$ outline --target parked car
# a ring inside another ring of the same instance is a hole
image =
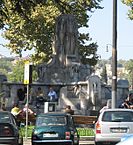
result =
[[[32,145],[40,145],[47,144],[54,145],[52,144],[67,145],[79,145],[79,136],[74,123],[72,115],[62,112],[50,112],[43,114],[39,114],[36,119],[35,128],[33,129],[32,136]]]
[[[19,131],[19,130],[16,120],[12,114],[10,112],[6,111],[0,111],[0,144],[9,145],[9,144],[12,145],[23,145],[23,139]]]
[[[126,134],[130,134],[133,133],[133,110],[131,109],[106,109],[100,114],[96,123],[95,124],[95,145],[110,144],[114,144],[118,143],[121,139],[122,136]]]

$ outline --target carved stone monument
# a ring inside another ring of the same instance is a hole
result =
[[[74,16],[69,14],[65,14],[61,15],[57,18],[55,32],[55,36],[52,47],[53,51],[53,58],[51,62],[47,64],[45,64],[39,65],[38,70],[39,82],[54,84],[59,83],[68,83],[82,81],[86,80],[86,78],[89,74],[90,76],[90,67],[86,65],[81,64],[79,57],[77,42],[78,38],[78,28],[76,20]]]

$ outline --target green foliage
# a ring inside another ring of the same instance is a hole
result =
[[[23,61],[19,61],[17,62],[16,63],[14,67],[13,65],[12,73],[9,74],[8,77],[10,80],[10,81],[15,82],[24,82],[24,62]]]
[[[133,59],[130,59],[130,60],[126,62],[125,67],[128,71],[129,72],[127,76],[129,81],[130,85],[133,85],[132,82],[133,84]]]
[[[1,70],[5,70],[7,72],[11,71],[11,68],[9,66],[11,65],[10,60],[4,59],[6,58],[1,58],[0,61],[0,66]]]
[[[84,64],[89,64],[94,66],[95,64],[96,66],[99,57],[96,53],[98,47],[96,43],[91,43],[93,44],[85,45],[79,45],[79,53],[81,57],[82,55],[81,60],[81,62]]]
[[[94,130],[95,129],[89,128],[77,128],[79,135],[80,136],[94,136],[95,135]]]
[[[107,84],[107,73],[106,66],[104,66],[101,74],[101,80],[105,83]]]
[[[0,73],[5,75],[7,76],[7,80],[13,82],[22,82],[23,84],[24,78],[24,70],[25,60],[21,59],[19,60],[15,60],[15,58],[1,58],[0,61]],[[37,73],[34,66],[33,65],[32,74],[32,79],[34,82],[37,78]]]
[[[27,137],[31,137],[33,128],[35,127],[31,125],[27,127]],[[26,126],[22,127],[20,127],[20,131],[23,137],[25,137],[26,130]]]
[[[23,69],[22,65],[18,64],[17,65],[12,62],[14,62],[14,58],[1,58],[0,61],[0,73],[1,73],[7,76],[8,81],[15,81],[13,82],[17,81],[20,82],[21,81],[23,76],[22,75],[24,70]]]
[[[12,71],[13,72],[9,74],[8,77],[10,81],[15,82],[22,82],[23,84],[24,80],[24,71],[25,67],[24,69],[25,65],[25,60],[22,59],[22,60],[17,61],[15,65],[14,67],[13,65]],[[37,78],[37,73],[33,65],[32,70],[32,81],[35,81]]]
[[[8,0],[4,1],[0,1],[0,28],[4,28],[3,37],[8,40],[9,43],[6,44],[6,47],[10,49],[13,53],[19,54],[21,57],[22,50],[30,50],[34,49],[36,53],[32,56],[34,61],[39,62],[48,62],[52,56],[52,39],[54,35],[55,21],[57,17],[61,14],[65,13],[66,14],[72,14],[76,17],[78,24],[78,28],[84,27],[88,27],[87,21],[88,23],[89,17],[88,12],[92,13],[94,9],[98,9],[101,8],[98,4],[102,1],[100,0],[82,0],[78,1],[66,0],[25,0],[21,1],[15,0]],[[95,43],[91,43],[91,40],[88,33],[86,34],[82,34],[82,32],[79,36],[80,49],[81,61],[86,64],[87,63],[94,65],[96,64],[98,58],[96,54],[97,48],[97,44]],[[89,41],[90,43],[89,45],[84,46],[85,42],[85,41]],[[86,56],[89,56],[92,55],[92,57],[87,59]]]
[[[12,62],[11,64],[12,59],[8,58],[1,58],[0,61],[0,73],[5,75],[8,76],[8,74],[12,71],[11,67],[12,69]]]
[[[129,7],[128,16],[132,21],[133,19],[133,0],[123,0],[121,1]]]

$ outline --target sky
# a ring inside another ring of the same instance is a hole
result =
[[[103,1],[101,4],[101,6],[105,7],[101,10],[96,10],[92,16],[89,22],[90,36],[94,42],[97,42],[98,46],[99,46],[97,54],[101,56],[101,59],[107,59],[111,57],[112,53],[112,38],[113,32],[112,28],[113,20],[113,0],[103,0]],[[129,19],[127,14],[129,9],[126,5],[121,2],[121,0],[117,0],[118,3],[117,8],[117,57],[118,61],[120,59],[126,60],[133,59],[133,36],[133,21],[132,21]],[[106,46],[108,46],[108,52],[106,52]]]
[[[92,42],[97,42],[98,46],[98,50],[97,54],[102,57],[100,58],[103,59],[108,59],[111,57],[112,53],[112,33],[113,7],[113,0],[103,0],[103,2],[101,2],[101,6],[104,8],[100,10],[95,10],[95,12],[91,14],[91,17],[89,21],[88,22],[89,28],[85,29],[82,30],[90,33],[90,37],[92,38]],[[117,12],[117,57],[118,61],[120,59],[126,60],[133,59],[133,55],[132,51],[133,47],[133,40],[132,34],[133,36],[133,21],[130,20],[127,15],[128,11],[129,8],[125,5],[121,3],[121,0],[116,0],[118,1]],[[15,55],[11,55],[9,50],[5,48],[4,48],[0,45],[0,54],[7,56],[13,56]],[[28,52],[23,52],[23,57],[34,52],[31,51],[26,51]],[[0,35],[0,44],[3,44],[5,43],[5,41]],[[108,52],[106,52],[106,47],[108,44]]]

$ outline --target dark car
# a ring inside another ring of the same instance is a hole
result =
[[[21,135],[20,134],[19,129],[17,125],[16,119],[14,117],[10,112],[6,111],[0,111],[0,145],[2,144],[3,145],[22,145],[23,143],[23,139]]]
[[[66,113],[48,112],[50,113],[41,114],[37,116],[35,127],[33,130],[32,135],[32,145],[38,145],[49,144],[54,145],[52,144],[67,145],[79,145],[79,136],[77,131],[75,127],[72,115]]]

